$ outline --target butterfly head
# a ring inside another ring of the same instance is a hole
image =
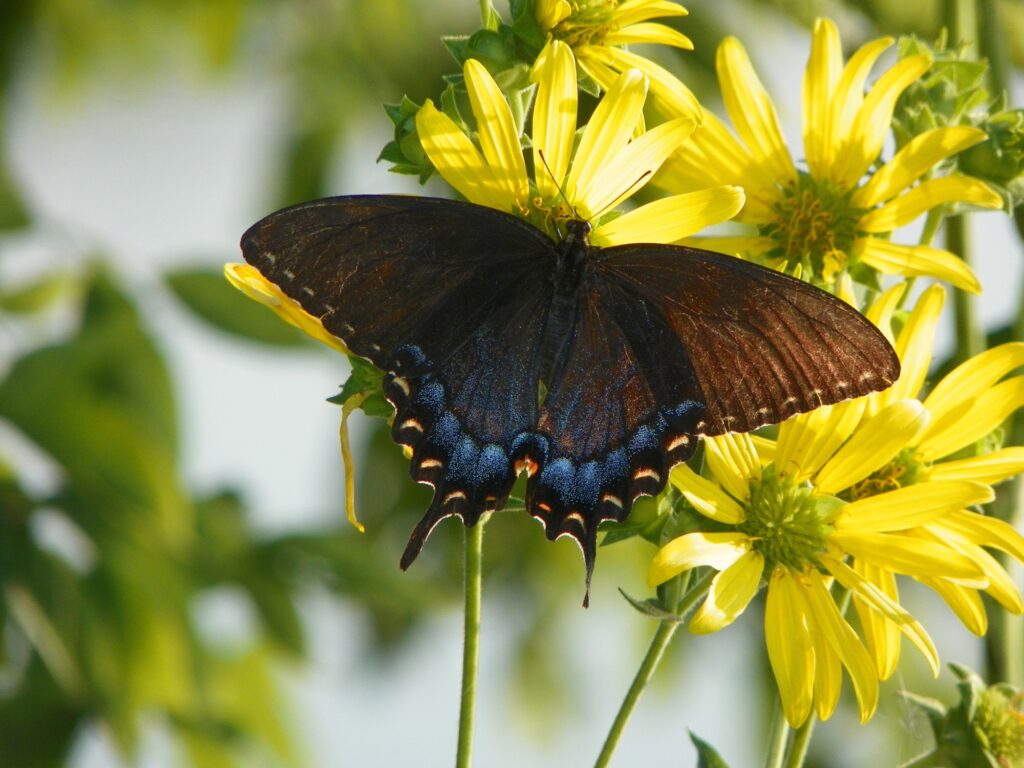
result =
[[[589,246],[589,236],[592,230],[592,226],[589,221],[577,218],[566,221],[566,236],[564,242],[570,246],[578,244],[585,246]]]

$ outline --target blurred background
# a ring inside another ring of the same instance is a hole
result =
[[[345,359],[316,346],[229,288],[220,273],[246,227],[277,207],[319,196],[360,192],[422,192],[415,179],[391,175],[375,159],[393,130],[380,104],[436,96],[454,66],[438,37],[473,32],[480,23],[475,0],[173,0],[8,0],[0,3],[0,704],[0,767],[447,765],[454,754],[461,652],[461,529],[456,523],[442,524],[413,568],[403,575],[396,566],[409,531],[429,500],[429,490],[409,482],[402,456],[375,419],[352,417],[362,535],[345,523],[337,407],[325,401],[349,375]],[[549,544],[525,514],[496,515],[487,528],[477,762],[481,766],[562,766],[591,764],[655,626],[625,603],[616,588],[644,597],[643,575],[652,549],[637,539],[603,549],[589,611],[581,610],[583,567],[573,543]],[[713,743],[733,766],[754,765],[763,754],[772,700],[758,617],[750,614],[722,634],[678,642],[626,731],[617,764],[695,764],[687,728]],[[725,33],[740,36],[774,97],[792,148],[799,146],[800,87],[813,17],[826,13],[838,21],[847,53],[878,34],[939,34],[941,1],[692,0],[680,25],[698,49],[666,60],[712,109],[720,110],[713,72],[714,48]],[[949,701],[955,697],[948,676],[932,681],[922,660],[909,651],[897,677],[884,685],[880,715],[865,729],[846,708],[815,733],[813,765],[895,764],[928,746],[927,726],[897,695],[905,687]],[[1019,311],[1024,259],[1013,219],[994,212],[973,219],[985,327],[1005,339]],[[943,658],[985,669],[984,648],[931,593],[908,591],[907,602],[934,635]],[[1024,105],[1024,3],[995,0],[1014,106]]]

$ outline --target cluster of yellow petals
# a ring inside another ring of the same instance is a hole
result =
[[[931,360],[934,335],[945,297],[942,287],[932,286],[921,295],[898,335],[891,334],[891,317],[904,288],[902,284],[881,295],[867,314],[892,340],[902,362],[901,378],[889,390],[803,414],[781,424],[777,441],[738,433],[705,440],[710,480],[683,466],[673,471],[672,480],[699,513],[738,530],[684,535],[662,547],[652,563],[648,578],[654,585],[694,566],[710,566],[719,571],[705,601],[690,623],[695,632],[711,632],[728,625],[741,614],[764,581],[768,582],[764,636],[788,721],[796,727],[813,711],[824,720],[834,711],[844,667],[853,682],[863,720],[870,717],[876,707],[878,682],[893,675],[900,655],[900,635],[906,635],[938,673],[938,655],[924,628],[900,604],[895,575],[907,575],[937,591],[972,633],[984,634],[988,623],[979,591],[985,591],[1011,613],[1024,612],[1024,602],[1014,582],[988,549],[1000,550],[1024,562],[1024,537],[1009,524],[970,509],[994,499],[992,485],[1024,471],[1024,447],[1010,447],[957,459],[947,458],[980,441],[1024,404],[1024,376],[1009,376],[1024,364],[1024,343],[1003,344],[966,361],[942,379],[922,401],[919,397]],[[859,493],[849,503],[827,505],[829,533],[819,551],[808,552],[805,566],[799,568],[774,564],[769,573],[755,541],[738,529],[751,514],[751,491],[769,470],[829,501],[848,493],[902,460],[918,467],[912,482],[875,493]],[[833,581],[850,591],[862,628],[862,638],[844,618],[829,590]]]
[[[961,175],[927,178],[936,166],[957,153],[987,139],[982,130],[966,126],[939,127],[918,135],[873,173],[869,172],[882,150],[899,96],[931,67],[928,56],[911,56],[897,61],[864,92],[866,80],[875,62],[895,42],[888,36],[865,44],[844,66],[838,32],[833,22],[822,18],[815,23],[810,56],[803,81],[803,146],[810,183],[843,196],[847,215],[853,217],[855,236],[842,255],[845,263],[861,262],[886,275],[934,277],[971,292],[981,291],[977,278],[964,262],[948,251],[923,245],[902,245],[889,240],[888,235],[933,209],[952,202],[997,210],[1003,203],[999,195],[981,180]],[[742,186],[748,201],[737,219],[760,230],[751,236],[701,239],[701,246],[756,259],[779,245],[764,229],[778,227],[777,207],[797,192],[799,173],[787,147],[773,103],[739,40],[727,37],[718,48],[716,64],[722,95],[733,129],[708,112],[699,131],[665,165],[656,183],[669,191],[678,192],[711,182]]]

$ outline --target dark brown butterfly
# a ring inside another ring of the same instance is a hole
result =
[[[855,310],[829,294],[800,281],[735,258],[689,247],[641,244],[600,248],[587,244],[588,224],[572,220],[560,242],[510,214],[473,204],[424,197],[356,196],[317,200],[274,213],[247,230],[241,242],[245,259],[357,353],[387,372],[383,390],[395,409],[393,440],[412,449],[411,477],[434,487],[433,503],[413,531],[400,566],[409,567],[435,524],[453,514],[472,527],[484,512],[503,508],[517,474],[527,471],[526,509],[543,524],[549,540],[566,534],[580,543],[586,562],[588,592],[600,522],[625,519],[636,497],[661,492],[671,467],[692,456],[698,436],[748,431],[824,405],[886,388],[899,376],[899,360],[882,334]]]

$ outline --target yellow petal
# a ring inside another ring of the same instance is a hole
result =
[[[785,567],[777,567],[770,577],[765,608],[765,638],[770,663],[779,691],[785,716],[791,727],[798,727],[804,723],[810,713],[814,692],[815,660],[805,604],[800,591],[796,587],[794,576]]]
[[[514,118],[501,90],[484,66],[475,59],[468,59],[464,67],[464,75],[471,107],[477,123],[477,132],[483,154],[505,194],[512,200],[524,201],[528,193],[528,183],[524,159]]]
[[[832,97],[842,72],[842,56],[840,39],[837,28],[830,19],[820,19],[815,20],[810,56],[803,79],[802,118],[804,147],[811,176],[827,179],[829,170],[834,162],[838,148],[836,138],[829,131]]]
[[[613,154],[604,156],[588,187],[577,186],[575,196],[571,198],[581,214],[587,218],[613,208],[645,186],[664,162],[686,139],[697,125],[689,118],[679,118],[659,125],[630,142]]]
[[[862,480],[891,461],[898,453],[914,443],[914,439],[927,425],[930,415],[919,401],[911,399],[904,399],[892,403],[864,422],[849,439],[824,465],[816,476],[815,484],[822,493],[834,494],[849,487]]]
[[[948,547],[916,537],[899,534],[864,532],[838,528],[830,537],[833,542],[848,554],[889,570],[917,577],[927,577],[932,576],[985,586],[987,582],[980,568],[970,559]]]
[[[969,176],[952,175],[927,180],[879,208],[873,210],[862,217],[858,225],[860,230],[871,233],[887,233],[910,223],[920,216],[945,203],[959,202],[992,209],[999,209],[1003,206],[1002,197],[984,182]]]
[[[750,497],[750,482],[761,477],[761,466],[755,449],[748,435],[744,433],[730,433],[712,438],[705,439],[704,443],[706,460],[709,468],[716,479],[734,498],[744,499]]]
[[[1019,408],[1024,406],[1024,376],[1019,376],[999,383],[977,397],[974,403],[964,414],[962,418],[945,418],[929,427],[921,438],[919,448],[920,456],[926,461],[933,461],[949,455],[981,439],[990,433]]]
[[[972,403],[1003,377],[1024,365],[1024,342],[1013,342],[994,347],[977,354],[958,366],[937,383],[924,402],[925,406],[933,414],[933,423],[937,426],[942,426],[945,416],[965,403]]]
[[[623,26],[635,24],[653,18],[686,16],[688,12],[683,6],[671,0],[625,0],[614,11],[614,20],[616,24]]]
[[[745,519],[745,512],[738,502],[726,493],[716,484],[698,475],[685,464],[680,464],[671,471],[670,478],[673,485],[678,488],[699,513],[723,523],[734,524],[741,522]]]
[[[626,72],[630,70],[639,70],[649,78],[652,104],[665,118],[687,117],[699,124],[702,118],[702,109],[694,94],[671,73],[648,59],[620,48],[588,45],[576,50],[578,60],[590,71],[590,61],[602,64],[618,72]],[[598,79],[599,84],[604,88],[604,84]]]
[[[872,601],[854,591],[850,593],[862,628],[865,645],[875,662],[879,680],[887,680],[895,672],[900,656],[900,627],[874,608]],[[894,574],[859,560],[854,560],[852,565],[855,572],[879,590],[893,603],[899,604],[899,596]]]
[[[758,590],[764,566],[764,558],[760,553],[751,550],[746,552],[715,576],[706,599],[694,616],[689,626],[691,632],[698,634],[705,634],[717,631],[732,623],[745,609]]]
[[[871,208],[894,197],[945,159],[988,138],[986,132],[977,128],[966,126],[947,126],[930,130],[916,136],[897,152],[890,161],[872,175],[870,180],[854,192],[850,200],[851,205],[860,208]]]
[[[907,283],[898,283],[885,291],[874,301],[865,313],[866,318],[876,325],[886,337],[889,342],[895,346],[895,338],[892,332],[891,321],[893,313],[898,307],[901,299],[907,287]]]
[[[848,272],[844,270],[839,276],[835,292],[835,295],[852,307],[859,308],[856,294],[855,294],[853,282]]]
[[[897,400],[916,397],[926,378],[931,360],[935,332],[945,299],[945,292],[941,285],[932,285],[922,293],[900,332],[895,348],[901,362],[901,375],[893,386],[869,399],[869,411],[874,412]]]
[[[861,722],[866,722],[874,714],[878,700],[878,680],[875,666],[869,654],[850,625],[840,614],[820,575],[813,571],[805,581],[797,582],[802,586],[814,627],[821,631],[831,647],[839,656],[850,675],[859,704]]]
[[[989,484],[997,483],[1024,472],[1024,447],[1009,447],[978,456],[936,464],[929,470],[928,477],[932,480],[965,480]]]
[[[601,173],[608,159],[617,155],[632,140],[633,130],[641,116],[647,89],[646,80],[641,73],[632,70],[617,78],[597,106],[581,137],[566,184],[565,192],[569,199],[575,203],[583,200],[597,175]],[[620,180],[621,187],[628,187],[633,180]],[[586,219],[595,211],[579,211]]]
[[[921,245],[900,245],[884,239],[867,236],[858,238],[854,241],[853,254],[855,259],[885,274],[931,277],[944,281],[971,293],[981,293],[981,284],[972,269],[960,258],[948,251]]]
[[[774,243],[770,238],[757,236],[723,236],[721,237],[690,237],[679,240],[679,244],[733,256],[750,260],[765,254],[774,247]]]
[[[508,212],[515,207],[516,201],[501,182],[472,142],[450,118],[435,108],[429,98],[416,115],[416,125],[422,147],[439,174],[464,197],[473,202]]]
[[[850,590],[852,594],[893,624],[909,638],[925,657],[935,677],[939,675],[939,655],[930,637],[921,624],[895,600],[880,588],[838,559],[823,555],[821,562],[840,584]]]
[[[542,30],[548,31],[552,29],[572,14],[572,7],[567,0],[537,0],[535,7],[535,15],[538,23]]]
[[[769,465],[774,461],[776,453],[777,445],[775,441],[752,433],[749,437],[757,452],[758,459],[762,467]]]
[[[779,429],[779,450],[776,460],[776,467],[799,482],[814,476],[845,442],[860,424],[866,404],[866,398],[859,398],[830,406],[823,407],[784,422]]]
[[[864,101],[864,85],[871,69],[878,58],[893,42],[892,37],[885,37],[867,43],[855,52],[844,69],[837,83],[832,103],[832,109],[826,117],[830,121],[827,127],[828,133],[837,144],[852,133],[854,122]]]
[[[533,116],[533,150],[535,183],[542,197],[548,201],[561,196],[558,187],[566,176],[576,129],[577,113],[577,87],[575,61],[568,46],[557,40],[551,42],[541,53],[534,65],[531,79],[538,84]]]
[[[702,229],[722,222],[732,217],[742,208],[744,200],[742,188],[730,186],[721,186],[705,190],[666,197],[643,205],[599,226],[592,232],[591,241],[596,245],[605,246],[639,242],[650,243],[674,243]]]
[[[673,192],[690,191],[704,188],[711,184],[742,185],[746,196],[746,206],[741,217],[746,222],[755,224],[769,222],[773,216],[772,205],[783,196],[781,190],[772,177],[756,164],[750,152],[733,135],[726,125],[711,112],[706,112],[702,123],[689,140],[665,165],[655,181],[658,186]]]
[[[841,692],[842,680],[842,663],[839,656],[833,649],[823,633],[816,631],[812,631],[811,636],[814,648],[814,707],[816,716],[823,721],[827,720],[833,714]]]
[[[229,264],[224,265],[224,273],[229,282],[248,297],[270,308],[282,319],[299,329],[311,337],[347,355],[352,355],[343,342],[328,331],[319,320],[306,312],[298,302],[288,296],[279,288],[264,277],[256,268],[246,264]]]
[[[755,162],[780,184],[796,182],[796,171],[782,135],[774,105],[755,72],[743,47],[735,37],[727,37],[720,45],[717,52],[716,65],[724,102],[733,125],[741,138],[750,150]]]
[[[842,187],[848,188],[854,186],[878,156],[891,127],[892,117],[896,102],[904,90],[926,72],[931,65],[930,57],[922,55],[905,58],[899,61],[876,81],[860,107],[838,155],[834,170],[831,176],[832,180]]]
[[[981,598],[977,591],[959,585],[939,578],[919,578],[920,582],[940,595],[969,631],[980,637],[986,634],[988,625],[986,612]]]
[[[964,481],[943,481],[933,480],[908,486],[851,502],[841,509],[833,521],[837,529],[848,529],[860,532],[889,532],[909,529],[929,523],[941,516],[949,514],[970,505],[987,503],[994,499],[994,493],[988,485]]]
[[[721,571],[727,569],[742,556],[750,551],[751,543],[747,536],[734,531],[729,532],[707,533],[697,532],[684,535],[670,541],[658,551],[652,561],[648,571],[648,584],[653,587],[664,582],[682,572],[698,566],[709,566]]]
[[[944,525],[940,522],[926,526],[926,530],[945,545],[953,548],[972,560],[984,573],[988,581],[985,591],[1011,613],[1018,614],[1024,612],[1024,602],[1016,586],[999,562],[983,549],[977,546],[951,528]]]
[[[676,30],[663,24],[653,23],[638,23],[626,26],[607,35],[604,41],[606,45],[653,44],[662,44],[686,50],[693,50],[693,43],[689,38]]]
[[[943,519],[942,524],[976,545],[994,548],[1005,552],[1024,564],[1024,536],[1015,528],[1001,519],[964,510],[960,510]]]

